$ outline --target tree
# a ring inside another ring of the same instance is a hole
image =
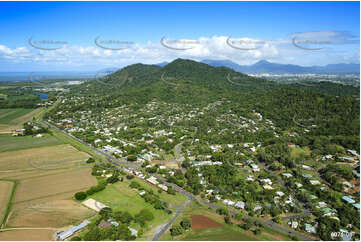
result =
[[[87,159],[89,160],[86,161],[86,163],[94,163],[95,161],[95,159],[91,157]]]
[[[278,216],[277,216],[272,219],[275,223],[281,224],[281,218]]]
[[[133,219],[132,215],[129,212],[125,211],[126,212],[119,211],[115,211],[117,212],[113,212],[112,215],[113,218],[120,221],[121,222],[127,224],[129,224]]]
[[[191,228],[191,221],[190,219],[186,217],[187,218],[183,218],[183,219],[180,223],[180,225],[184,228],[182,229],[187,230]]]
[[[154,219],[154,215],[147,209],[142,209],[139,213],[134,216],[136,222],[137,222],[143,226],[144,226],[147,221],[150,221]]]
[[[128,155],[127,158],[128,161],[136,161],[137,159],[138,158],[134,155]]]
[[[84,236],[84,240],[87,241],[99,241],[101,238],[100,233],[100,229],[97,227],[90,229]]]
[[[110,214],[112,213],[112,209],[109,207],[105,207],[103,208],[99,211],[99,215],[105,219],[109,218]]]
[[[88,195],[84,192],[76,192],[74,196],[76,200],[84,200],[87,196]]]
[[[227,208],[220,208],[216,210],[217,213],[221,215],[228,215],[229,213]]]
[[[232,224],[231,217],[227,214],[224,218],[226,224]]]
[[[181,225],[173,225],[171,229],[170,230],[172,236],[176,236],[181,235],[184,231],[184,230]]]
[[[175,195],[176,193],[173,188],[169,186],[167,192],[172,195]]]
[[[114,176],[112,176],[108,178],[107,179],[107,183],[111,183],[112,184],[120,180],[119,179],[118,177],[113,175]]]

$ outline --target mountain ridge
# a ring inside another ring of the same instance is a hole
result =
[[[251,65],[240,65],[236,63],[229,60],[216,60],[207,59],[200,61],[210,65],[219,67],[222,66],[228,67],[236,71],[237,71],[249,74],[259,74],[263,73],[276,74],[355,74],[360,73],[360,64],[353,63],[349,64],[345,63],[331,64],[324,66],[310,66],[308,67],[290,64],[282,64],[270,62],[266,60],[261,60]]]

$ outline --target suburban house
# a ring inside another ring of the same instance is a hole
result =
[[[355,199],[354,201],[351,197],[347,196],[343,196],[342,199],[344,201],[350,204],[351,204],[355,203]]]

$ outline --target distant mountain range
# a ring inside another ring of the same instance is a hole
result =
[[[324,66],[313,66],[307,67],[296,65],[286,64],[272,63],[265,60],[261,60],[252,65],[240,65],[236,63],[229,60],[204,60],[200,62],[216,67],[227,67],[232,69],[238,72],[250,74],[259,74],[263,73],[276,74],[308,74],[306,73],[315,74],[356,74],[360,73],[360,64],[346,64],[342,63],[338,64],[331,64]],[[168,62],[163,62],[155,65],[164,66],[168,64]]]
[[[306,67],[297,65],[285,64],[272,63],[265,60],[261,60],[252,65],[238,65],[238,64],[228,60],[203,60],[202,62],[212,66],[221,66],[230,68],[236,71],[249,74],[251,73],[258,74],[262,73],[279,74],[304,74],[308,73],[315,74],[347,74],[360,73],[360,64],[346,64],[342,63],[338,64],[331,64],[324,66],[314,66]]]

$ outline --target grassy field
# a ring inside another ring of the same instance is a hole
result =
[[[291,154],[290,152],[291,158],[301,158],[308,157],[310,155],[310,151],[308,147],[300,148],[302,147],[293,147],[295,148],[291,148]]]
[[[0,112],[0,124],[10,124],[13,120],[25,115],[33,111],[35,109],[23,109],[19,108],[21,109],[1,109]]]
[[[100,161],[105,161],[106,163],[107,159],[105,157],[98,154],[90,148],[83,144],[78,142],[79,141],[74,140],[62,133],[58,131],[54,130],[52,130],[52,133],[54,137],[55,137],[62,142],[70,144],[74,147],[80,151],[86,152],[87,153],[93,157]]]
[[[149,189],[153,190],[153,192],[158,194],[163,201],[165,201],[170,204],[178,206],[182,205],[187,199],[187,197],[179,193],[176,193],[176,195],[171,195],[165,192],[162,192],[160,195],[158,192],[159,189],[156,187],[138,178],[135,178],[136,181],[142,185],[145,189],[149,190]]]
[[[0,152],[9,151],[32,148],[36,148],[61,144],[65,143],[55,137],[50,135],[45,135],[44,137],[38,138],[30,136],[19,136],[13,137],[12,135],[8,134],[4,134],[0,135]]]
[[[13,182],[8,181],[4,181],[0,180],[0,221],[2,221],[6,211],[8,203],[10,198],[13,185]]]
[[[11,133],[12,130],[16,129],[21,128],[24,123],[32,120],[32,118],[41,112],[42,108],[37,108],[39,109],[4,109],[0,110],[0,133]]]
[[[171,218],[174,214],[169,214],[163,210],[158,210],[154,208],[151,204],[145,202],[143,198],[140,196],[138,191],[129,187],[129,181],[125,181],[123,182],[118,182],[112,185],[108,185],[106,189],[91,196],[90,197],[109,206],[115,211],[127,211],[133,215],[134,215],[143,209],[147,209],[153,213],[155,219],[147,224],[147,227],[144,231],[144,237],[148,239],[148,240],[152,238],[155,229],[160,225],[167,223]],[[131,227],[138,229],[140,228],[138,224],[131,224]]]
[[[262,233],[259,235],[254,235],[252,231],[246,231],[239,228],[236,224],[230,225],[225,223],[223,216],[219,215],[212,210],[204,207],[192,202],[186,208],[182,214],[176,220],[173,224],[179,224],[183,217],[188,217],[188,218],[192,215],[202,215],[207,217],[223,225],[221,227],[213,228],[208,228],[193,230],[188,231],[181,235],[173,238],[168,231],[159,239],[163,241],[169,240],[200,241],[256,241],[265,240],[269,241],[276,240],[290,240],[287,236],[281,235],[277,232],[267,228],[262,228]]]

